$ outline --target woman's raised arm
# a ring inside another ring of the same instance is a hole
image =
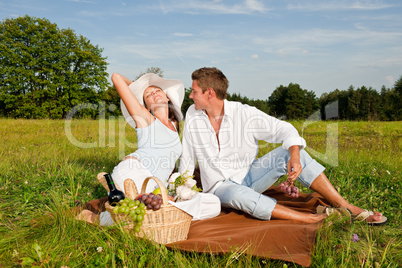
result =
[[[113,73],[111,79],[118,93],[126,106],[127,110],[135,121],[137,127],[142,128],[140,127],[145,127],[151,124],[154,120],[154,118],[148,110],[142,105],[139,102],[135,96],[131,91],[129,87],[132,81],[126,77],[117,73]]]

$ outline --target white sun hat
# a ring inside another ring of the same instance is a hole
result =
[[[170,100],[173,105],[173,109],[176,117],[180,122],[183,118],[183,115],[181,111],[181,107],[184,97],[184,87],[183,83],[179,80],[169,79],[165,79],[153,73],[146,73],[129,85],[130,90],[135,96],[141,105],[144,105],[143,96],[144,90],[150,86],[155,86],[159,87],[163,90]],[[134,128],[136,128],[135,122],[129,113],[123,101],[121,99],[121,110],[126,121]]]

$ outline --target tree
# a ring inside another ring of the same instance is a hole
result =
[[[297,84],[290,83],[287,87],[282,85],[276,88],[269,98],[268,101],[268,105],[271,113],[275,116],[280,118],[291,119],[305,119],[307,118],[319,109],[319,104],[314,92],[303,89]]]
[[[320,100],[321,111],[324,116],[323,119],[326,119],[325,114],[325,107],[332,102],[338,101],[339,113],[338,119],[345,120],[401,120],[401,106],[402,100],[396,88],[388,89],[384,86],[382,88],[380,94],[374,89],[370,87],[368,88],[364,86],[356,89],[352,86],[351,86],[346,90],[341,91],[337,89],[329,93],[325,93],[321,95]],[[395,87],[398,86],[396,82]]]
[[[163,78],[163,72],[161,68],[157,67],[148,67],[146,71],[145,72],[141,72],[133,81],[137,80],[139,78],[143,75],[147,73],[152,73],[156,74],[161,77]]]
[[[181,107],[181,111],[182,111],[184,118],[188,109],[193,103],[193,102],[189,97],[191,93],[191,90],[193,89],[189,88],[190,89],[185,88],[185,94],[184,99]]]
[[[395,108],[395,120],[402,120],[402,104],[401,106],[402,100],[402,74],[399,79],[395,82],[394,88],[395,94],[394,103],[393,101]]]
[[[394,120],[398,121],[402,120],[402,98],[401,94],[402,86],[402,75],[395,83],[394,88],[388,89],[383,86],[381,90],[381,100],[380,104],[381,108],[381,120]]]
[[[238,93],[234,93],[230,94],[228,92],[227,96],[227,100],[232,101],[237,101],[243,103],[241,104],[246,104],[252,106],[253,106],[266,113],[269,114],[269,111],[268,104],[267,100],[263,100],[257,99],[258,100],[250,99],[245,96],[240,96],[242,95]]]
[[[268,114],[270,113],[269,109],[268,102],[267,100],[262,100],[258,99],[256,100],[252,99],[251,101],[250,99],[250,105],[255,107],[264,112]]]
[[[13,19],[6,19],[0,23],[0,105],[1,113],[6,116],[32,118],[41,118],[45,117],[56,118],[64,118],[71,108],[78,104],[85,103],[97,103],[99,99],[99,93],[105,90],[108,84],[107,79],[108,75],[106,71],[107,64],[100,48],[91,44],[89,40],[80,35],[76,35],[72,29],[59,29],[56,25],[45,19],[24,16]]]
[[[231,93],[233,94],[228,93],[227,96],[227,100],[231,101],[235,101],[240,102],[243,104],[250,104],[250,100],[245,96],[241,96],[241,94],[239,93]]]
[[[396,91],[399,95],[399,97],[402,92],[402,74],[400,77],[395,83],[394,87]]]
[[[288,96],[288,88],[282,85],[280,85],[280,86],[276,88],[268,99],[268,106],[270,107],[270,111],[273,116],[280,117],[286,117],[286,100]]]
[[[320,98],[319,102],[321,111],[321,116],[322,120],[333,119],[339,119],[346,118],[347,109],[345,108],[347,105],[347,96],[345,92],[346,91],[340,91],[339,89],[335,89],[335,90],[329,93],[323,93]]]
[[[105,108],[106,108],[105,112],[105,116],[107,117],[112,116],[118,116],[122,115],[122,114],[120,106],[120,96],[117,91],[114,86],[109,86],[107,90],[105,91],[100,93],[100,98],[105,104]]]

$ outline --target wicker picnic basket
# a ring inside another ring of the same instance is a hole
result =
[[[130,217],[128,217],[124,214],[117,214],[113,213],[113,208],[107,201],[105,205],[106,209],[110,214],[115,223],[122,223],[125,230],[136,236],[152,240],[160,244],[167,244],[188,239],[187,238],[192,218],[191,215],[178,208],[173,205],[168,203],[167,190],[161,181],[156,177],[147,177],[143,183],[141,191],[141,194],[144,194],[149,180],[154,180],[158,185],[161,190],[163,204],[160,209],[155,211],[147,209],[144,218],[143,224],[139,233],[135,233],[133,230],[134,225]],[[132,179],[126,179],[124,183],[125,193],[126,197],[134,199],[139,195],[136,186]],[[103,176],[106,173],[98,173],[98,179],[107,190],[108,190],[106,182]]]

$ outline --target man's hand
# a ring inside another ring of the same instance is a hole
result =
[[[290,156],[290,158],[287,164],[288,174],[287,172],[288,180],[292,182],[296,180],[299,175],[300,175],[302,171],[302,167],[300,161],[300,151],[299,146],[295,145],[289,148]]]

